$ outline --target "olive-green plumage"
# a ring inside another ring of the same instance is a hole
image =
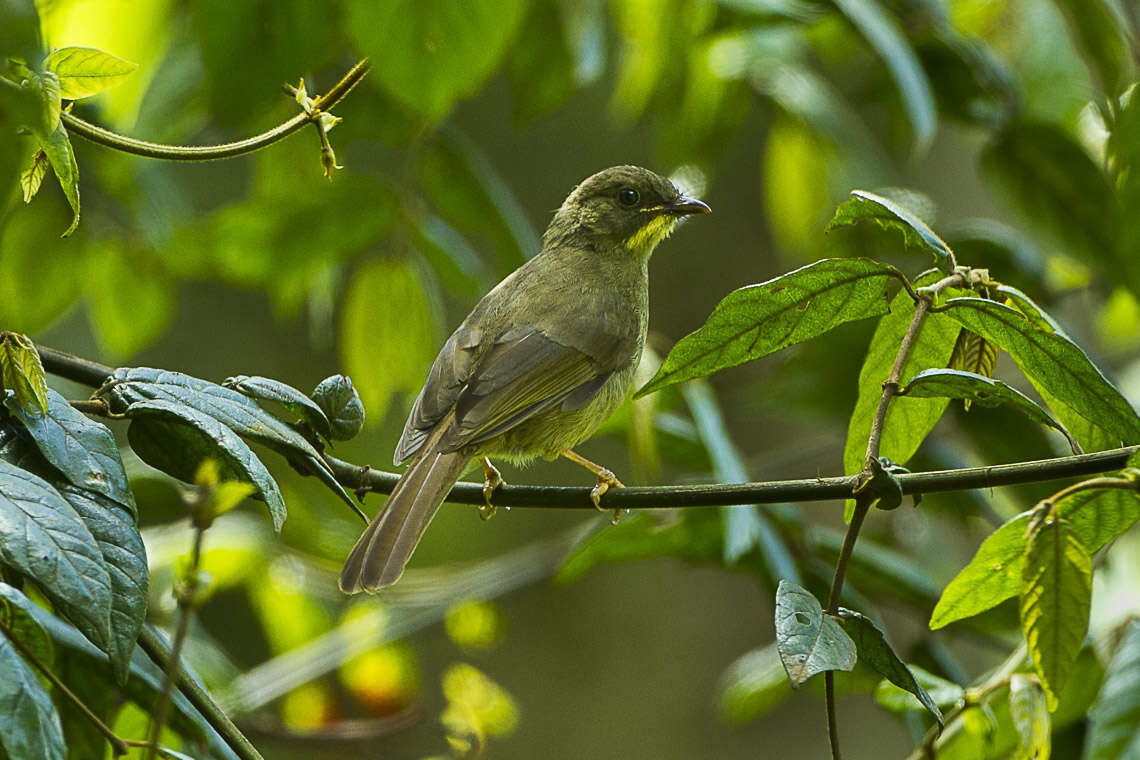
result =
[[[683,196],[668,179],[636,166],[616,166],[595,174],[576,187],[556,213],[545,234],[541,252],[502,281],[483,298],[443,346],[410,413],[394,457],[396,464],[412,459],[385,504],[354,547],[342,570],[340,585],[345,592],[376,591],[397,581],[419,540],[446,495],[475,456],[499,456],[515,462],[556,457],[590,436],[626,398],[645,343],[648,318],[648,261],[655,246],[670,234],[679,216],[709,212],[705,204]]]

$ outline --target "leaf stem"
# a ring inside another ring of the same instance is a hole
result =
[[[20,653],[26,659],[36,667],[60,694],[64,696],[109,742],[116,757],[124,755],[128,752],[127,743],[119,737],[65,684],[43,663],[36,656],[4,623],[0,621],[0,630]]]
[[[119,151],[154,159],[184,161],[204,161],[224,159],[251,153],[274,143],[301,129],[317,117],[303,112],[276,127],[258,135],[243,140],[219,145],[199,146],[170,145],[141,140],[116,133],[88,122],[72,114],[65,112],[60,115],[68,130],[91,141]],[[348,71],[340,81],[325,95],[314,99],[315,112],[326,111],[342,99],[368,72],[370,65],[367,58],[360,61]]]

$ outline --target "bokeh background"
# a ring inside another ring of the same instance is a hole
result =
[[[929,264],[889,234],[863,229],[823,232],[836,204],[858,187],[903,200],[955,246],[960,262],[985,267],[1046,305],[1135,403],[1140,399],[1136,184],[1114,171],[1107,127],[1129,101],[1139,12],[1129,0],[467,0],[147,0],[44,0],[38,4],[47,46],[92,45],[141,65],[126,83],[75,108],[78,116],[153,141],[202,145],[242,138],[288,119],[298,108],[280,87],[303,76],[310,94],[326,91],[360,57],[371,56],[372,72],[333,112],[345,120],[330,133],[342,169],[323,179],[316,136],[308,129],[251,157],[201,164],[153,162],[75,139],[84,208],[78,232],[60,240],[71,214],[52,179],[27,208],[12,187],[32,148],[23,141],[2,149],[6,192],[0,224],[0,328],[25,332],[43,344],[110,364],[166,367],[217,381],[234,374],[271,376],[307,390],[330,373],[350,374],[368,409],[367,430],[334,454],[385,469],[411,399],[441,342],[486,289],[532,254],[552,212],[578,180],[610,164],[638,163],[670,175],[711,204],[715,214],[688,222],[653,257],[650,343],[660,354],[701,323],[724,294],[829,255],[872,255],[916,274]],[[628,545],[628,563],[592,558],[554,580],[569,548],[594,529],[647,536],[681,518],[667,513],[609,528],[607,516],[520,508],[483,523],[473,508],[445,506],[421,545],[408,576],[387,598],[348,601],[336,592],[335,573],[362,526],[330,493],[276,466],[291,513],[280,540],[251,503],[208,533],[204,563],[216,590],[194,630],[188,657],[268,757],[425,757],[450,753],[443,711],[478,702],[490,757],[822,757],[826,747],[822,702],[811,687],[792,695],[771,655],[774,571],[761,561],[725,562],[719,549]],[[849,324],[818,340],[718,376],[686,395],[673,389],[621,414],[582,451],[638,485],[837,475],[871,321]],[[851,593],[881,612],[896,646],[932,670],[967,679],[1001,658],[1010,610],[998,608],[984,630],[931,636],[924,625],[937,592],[994,524],[1051,491],[1049,486],[937,497],[870,521]],[[954,409],[911,464],[917,470],[1061,454],[1062,441],[1003,411]],[[175,485],[132,461],[154,578],[151,620],[170,622],[172,563],[190,548]],[[875,680],[857,671],[839,705],[847,758],[904,757],[922,723],[883,711],[867,692]],[[825,587],[842,525],[842,504],[821,502],[768,510],[808,587]],[[510,483],[586,484],[590,478],[568,463],[542,463],[503,474]],[[89,391],[59,383],[73,399]]]

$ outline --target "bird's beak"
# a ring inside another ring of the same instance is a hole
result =
[[[675,216],[682,216],[694,214],[704,214],[711,213],[711,208],[702,201],[688,197],[682,196],[675,201],[665,204],[661,207],[661,211]]]

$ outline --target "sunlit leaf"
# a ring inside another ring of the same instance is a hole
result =
[[[1090,714],[1090,727],[1085,757],[1089,760],[1135,760],[1140,757],[1140,620],[1133,620],[1127,629],[1113,658],[1096,704]]]
[[[974,298],[955,298],[948,301],[942,313],[1005,350],[1025,373],[1088,420],[1120,436],[1126,443],[1140,442],[1140,418],[1116,388],[1101,374],[1081,348],[1064,335],[1041,329],[1018,311],[998,302]]]
[[[114,239],[102,241],[88,248],[85,284],[90,323],[100,345],[107,353],[120,358],[129,356],[151,344],[167,330],[174,316],[175,306],[175,292],[174,283],[162,266],[157,255],[144,249],[131,249]]]
[[[937,127],[937,115],[929,82],[915,53],[896,20],[875,0],[836,0],[836,5],[879,55],[895,80],[914,133],[917,152],[924,152],[932,141]]]
[[[1046,695],[1037,680],[1016,672],[1010,679],[1010,709],[1014,725],[1018,734],[1018,746],[1013,756],[1013,760],[1048,760],[1051,749],[1051,724]]]
[[[23,334],[0,331],[0,389],[13,390],[15,399],[24,409],[35,410],[45,414],[48,410],[47,386],[44,370],[34,343]]]
[[[1069,439],[1075,454],[1079,448],[1061,424],[1031,399],[1002,381],[978,374],[951,369],[927,369],[911,378],[900,395],[925,398],[943,397],[966,399],[984,407],[995,407],[1001,405],[1009,405],[1038,423],[1056,429]]]
[[[447,669],[442,678],[442,691],[449,704],[440,718],[451,740],[464,741],[473,737],[479,745],[484,736],[505,737],[513,733],[519,721],[518,708],[510,694],[478,669],[465,663],[455,663]]]
[[[704,326],[679,341],[669,353],[656,376],[637,392],[638,396],[690,379],[703,376],[762,357],[791,345],[811,339],[847,322],[883,314],[887,309],[887,289],[892,280],[900,279],[900,273],[892,267],[866,259],[824,259],[768,281],[733,291],[718,304]]]
[[[20,185],[24,203],[29,203],[39,190],[50,164],[45,153],[41,147],[34,153],[31,165],[20,174]]]
[[[964,371],[989,378],[993,377],[999,352],[997,347],[972,332],[964,330],[960,334],[949,364],[949,369]]]
[[[781,660],[793,685],[800,686],[816,673],[832,670],[850,671],[856,663],[856,646],[835,617],[825,614],[816,598],[802,587],[782,580],[777,590],[775,615],[776,641]]]
[[[48,159],[73,212],[73,220],[61,237],[69,237],[78,226],[80,210],[78,167],[68,133],[61,121],[50,134],[37,134],[37,138]]]
[[[66,47],[55,50],[44,59],[43,66],[45,70],[54,72],[59,78],[61,96],[65,99],[72,100],[91,96],[117,84],[137,69],[138,65],[124,60],[98,49],[86,47]]]
[[[869,221],[886,230],[897,230],[901,232],[907,245],[922,249],[932,254],[936,266],[948,275],[951,271],[950,263],[953,255],[949,246],[920,218],[914,213],[895,201],[880,195],[862,190],[856,190],[851,193],[852,197],[838,206],[834,216],[827,226],[827,231],[863,221]]]
[[[1050,711],[1055,710],[1061,693],[1075,662],[1087,629],[1091,600],[1092,571],[1089,552],[1066,520],[1058,519],[1048,521],[1031,535],[1026,549],[1020,607],[1023,633],[1037,674],[1045,691]]]

